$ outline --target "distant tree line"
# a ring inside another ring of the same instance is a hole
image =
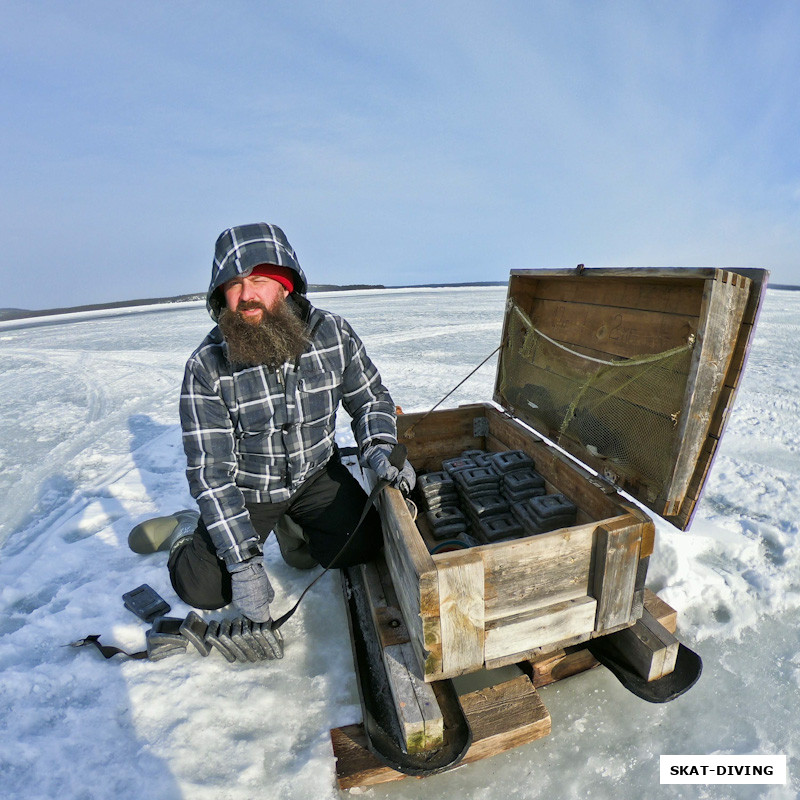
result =
[[[193,301],[205,300],[205,292],[167,297],[140,299],[39,310],[34,310],[14,308],[6,308],[0,309],[0,321],[4,321],[62,314],[160,304],[179,303]],[[327,284],[310,284],[308,288],[309,292],[338,291],[349,291],[371,289],[386,289],[386,285],[360,284],[337,285]],[[506,282],[473,282],[469,283],[447,283],[389,287],[387,288],[432,288],[486,286],[503,286]]]

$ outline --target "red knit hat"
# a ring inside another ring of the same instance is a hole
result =
[[[258,275],[270,278],[281,284],[288,292],[292,292],[294,288],[295,274],[291,268],[270,264],[261,264],[253,268],[251,275]]]

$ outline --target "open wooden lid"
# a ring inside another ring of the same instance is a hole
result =
[[[510,276],[501,355],[498,364],[494,401],[679,528],[687,529],[704,485],[743,370],[769,272],[756,269],[579,269],[575,270],[513,270]]]

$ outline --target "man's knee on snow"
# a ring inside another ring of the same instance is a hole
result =
[[[211,554],[199,536],[194,536],[187,543],[172,551],[169,558],[168,567],[172,585],[177,595],[186,603],[194,608],[206,610],[216,610],[229,604],[232,599],[231,578],[224,563]]]
[[[300,526],[285,513],[276,524],[274,530],[284,562],[297,569],[310,569],[320,564],[309,552],[307,537]]]

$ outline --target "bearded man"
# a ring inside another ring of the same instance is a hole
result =
[[[169,551],[168,566],[173,587],[181,599],[197,609],[219,609],[232,601],[240,612],[254,622],[269,622],[273,591],[263,563],[263,546],[269,533],[276,529],[282,555],[292,566],[349,566],[373,559],[383,545],[379,515],[373,507],[342,554],[342,549],[357,524],[367,500],[365,492],[339,459],[334,438],[337,407],[342,403],[350,416],[363,463],[394,485],[412,489],[415,473],[407,461],[400,471],[388,462],[396,439],[395,405],[358,337],[345,319],[312,306],[306,297],[307,280],[281,228],[260,223],[229,228],[218,237],[206,305],[216,325],[187,361],[181,395],[180,414],[190,490],[201,513],[184,512],[137,526],[128,540],[135,552]]]

